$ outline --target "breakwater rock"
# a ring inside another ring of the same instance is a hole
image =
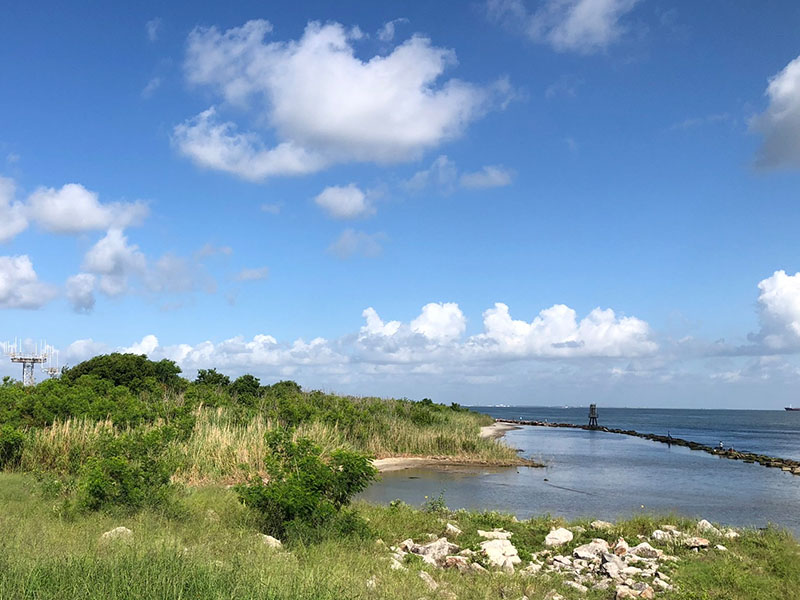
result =
[[[696,442],[674,437],[606,427],[593,427],[568,423],[555,423],[539,421],[514,420],[506,419],[496,419],[496,422],[523,425],[546,427],[580,429],[590,431],[599,431],[616,434],[632,436],[670,445],[686,447],[692,450],[705,452],[723,458],[734,460],[740,460],[746,463],[757,463],[769,468],[778,468],[785,472],[800,476],[800,461],[770,456],[744,451],[738,451],[732,448],[716,448]]]

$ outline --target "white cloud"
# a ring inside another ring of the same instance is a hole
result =
[[[375,211],[366,194],[356,184],[352,183],[346,186],[331,186],[326,188],[314,199],[317,205],[324,209],[330,217],[337,219],[352,219],[372,215]]]
[[[368,234],[368,233],[348,228],[329,246],[328,251],[333,254],[342,259],[358,256],[370,258],[378,256],[382,253],[382,243],[386,238],[385,234],[381,233]]]
[[[361,36],[337,23],[309,23],[300,40],[267,42],[265,38],[273,29],[268,21],[255,20],[221,33],[217,28],[196,28],[189,36],[185,69],[189,83],[213,86],[228,104],[251,112],[256,123],[267,127],[278,141],[276,147],[267,147],[256,133],[239,133],[234,122],[218,122],[213,108],[175,128],[174,140],[180,150],[200,165],[226,171],[254,181],[275,175],[296,175],[320,170],[331,164],[354,161],[389,163],[417,159],[423,152],[461,134],[466,126],[488,109],[497,93],[508,94],[508,83],[484,88],[455,79],[442,81],[443,71],[456,63],[454,51],[433,46],[430,40],[418,35],[395,47],[388,55],[377,55],[366,61],[356,58],[353,42]]]
[[[758,305],[761,329],[758,335],[752,336],[753,340],[761,343],[768,349],[774,351],[795,351],[800,350],[800,272],[793,275],[787,275],[785,271],[780,270],[758,283],[759,292]]]
[[[99,275],[98,289],[108,296],[118,296],[128,291],[129,287],[129,280],[131,276],[144,274],[146,269],[146,258],[136,245],[129,245],[126,237],[120,229],[112,229],[86,253],[83,264],[83,269],[88,272]]]
[[[162,82],[161,77],[152,77],[148,82],[141,92],[141,96],[144,98],[150,98],[160,86]]]
[[[578,88],[583,84],[583,80],[573,75],[568,75],[563,75],[557,80],[546,88],[545,93],[545,97],[548,99],[553,99],[561,97],[566,98],[576,98]]]
[[[328,161],[318,154],[308,151],[291,141],[282,143],[273,148],[265,149],[257,134],[251,133],[239,133],[235,124],[231,122],[219,123],[216,119],[216,110],[212,107],[174,128],[173,139],[182,153],[189,157],[198,165],[230,173],[252,181],[258,181],[270,176],[281,175],[302,175],[318,171],[327,165]]]
[[[639,0],[543,0],[535,11],[530,11],[523,0],[487,0],[487,7],[490,17],[507,23],[516,28],[521,27],[526,35],[533,41],[549,44],[555,51],[565,52],[569,51],[585,54],[601,51],[620,38],[626,29],[622,20],[634,7]]]
[[[397,24],[408,23],[408,18],[398,18],[387,22],[378,30],[377,35],[379,40],[383,42],[389,42],[393,40],[395,36],[395,29]]]
[[[168,358],[176,361],[186,370],[215,367],[233,374],[250,372],[259,376],[276,378],[295,377],[304,382],[314,379],[325,385],[356,380],[367,381],[389,377],[404,380],[411,376],[433,381],[437,378],[453,381],[504,381],[514,369],[530,374],[533,362],[550,366],[555,358],[563,359],[565,365],[572,359],[581,358],[581,370],[589,369],[586,357],[603,357],[601,376],[607,379],[609,373],[636,373],[648,368],[633,361],[637,357],[646,357],[657,349],[645,323],[632,318],[615,318],[613,311],[596,310],[578,323],[572,310],[559,305],[543,311],[533,323],[509,320],[507,307],[498,304],[484,314],[484,332],[466,337],[466,317],[456,303],[427,303],[411,321],[383,321],[372,306],[363,311],[364,324],[357,333],[331,340],[319,337],[307,342],[302,339],[283,342],[268,334],[259,334],[250,339],[235,337],[219,342],[208,341],[162,346],[155,335],[150,334],[130,346],[119,350],[148,354],[152,359]],[[498,322],[502,312],[511,325]],[[85,340],[76,344],[91,346],[94,342]],[[652,373],[659,376],[662,371],[649,367]],[[522,361],[522,367],[513,367]]]
[[[89,313],[94,309],[95,303],[95,298],[94,293],[96,282],[96,278],[93,274],[87,273],[79,273],[79,274],[69,277],[66,283],[66,292],[67,298],[75,311],[81,313]]]
[[[140,342],[135,343],[129,347],[121,349],[122,352],[126,353],[150,355],[159,347],[159,339],[154,335],[150,334],[145,336]]]
[[[458,171],[455,162],[451,160],[445,155],[441,155],[436,158],[428,169],[421,170],[414,174],[404,185],[409,190],[418,192],[430,187],[436,188],[443,193],[450,193],[454,190],[458,180]]]
[[[443,194],[450,194],[458,187],[469,189],[483,189],[510,185],[513,178],[513,171],[501,165],[488,165],[475,172],[459,173],[456,163],[444,155],[440,155],[433,162],[429,168],[418,171],[409,179],[403,183],[403,187],[414,192],[420,192],[431,187]]]
[[[244,282],[247,281],[257,281],[266,279],[269,274],[269,267],[261,267],[259,268],[246,268],[239,271],[235,277],[236,281]]]
[[[512,171],[500,165],[489,165],[483,167],[480,171],[469,173],[463,173],[460,178],[460,185],[465,188],[474,189],[482,189],[507,186],[512,183],[513,175]]]
[[[375,335],[388,336],[394,335],[399,329],[401,325],[401,321],[391,321],[385,324],[373,307],[368,307],[361,313],[365,320],[365,324],[360,331],[360,336],[371,336]]]
[[[756,165],[767,168],[775,168],[779,167],[800,168],[800,55],[793,60],[780,72],[770,79],[766,92],[769,99],[769,104],[765,112],[753,118],[750,124],[752,130],[759,133],[764,137],[756,158]]]
[[[0,243],[9,241],[27,228],[28,222],[24,205],[18,202],[14,201],[15,191],[15,186],[14,181],[8,178],[0,177]]]
[[[452,340],[460,337],[466,329],[466,319],[459,307],[456,303],[430,303],[423,306],[421,314],[410,323],[411,330],[426,336],[427,338],[441,342]]]
[[[507,355],[553,357],[594,356],[615,357],[647,355],[657,351],[657,345],[651,338],[650,328],[647,323],[634,317],[617,317],[612,309],[595,309],[578,322],[575,310],[565,305],[557,305],[541,311],[531,322],[511,319],[507,305],[497,302],[494,307],[484,312],[485,333],[476,337],[476,341],[489,341],[500,354]]]
[[[112,228],[123,228],[141,223],[149,212],[147,206],[142,202],[101,204],[98,199],[98,195],[79,184],[70,183],[63,186],[59,189],[39,187],[28,199],[28,210],[30,217],[46,230],[55,233],[75,233]]]
[[[46,304],[56,296],[57,292],[53,286],[40,282],[30,259],[26,254],[17,256],[0,256],[0,308],[11,308],[34,309],[39,308]]]
[[[145,27],[146,33],[149,41],[153,42],[157,41],[162,25],[162,18],[156,17],[146,22]]]
[[[95,342],[92,338],[80,339],[73,342],[66,348],[62,356],[65,360],[77,363],[88,359],[95,356],[109,352],[109,348],[105,343],[99,342]]]

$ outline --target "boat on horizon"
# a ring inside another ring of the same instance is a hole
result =
[[[787,407],[785,407],[785,411],[800,411],[800,407],[794,407],[791,405]]]

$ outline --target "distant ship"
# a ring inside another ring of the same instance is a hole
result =
[[[785,407],[785,410],[788,411],[800,411],[800,407],[794,407],[790,405],[789,407]]]

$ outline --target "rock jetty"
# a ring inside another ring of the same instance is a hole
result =
[[[723,458],[734,460],[740,460],[746,463],[757,463],[769,468],[776,468],[795,475],[800,475],[800,461],[776,457],[743,451],[738,451],[732,448],[720,449],[684,439],[648,433],[643,433],[632,430],[627,430],[602,427],[593,428],[586,425],[580,425],[568,423],[554,423],[538,421],[513,420],[505,419],[496,419],[496,422],[543,427],[581,429],[589,431],[599,431],[636,437],[670,445],[686,447],[692,450],[705,452]]]

